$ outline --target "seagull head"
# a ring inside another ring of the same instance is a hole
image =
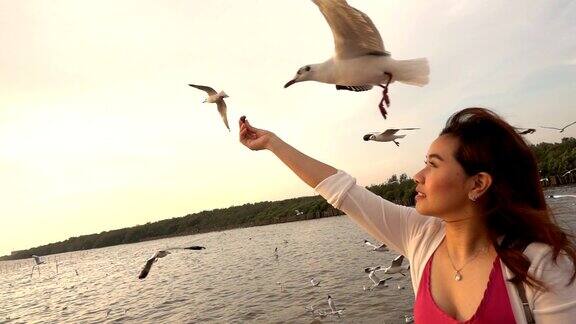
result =
[[[364,141],[374,140],[375,139],[375,135],[373,134],[367,134],[363,136]]]
[[[313,75],[314,71],[310,65],[306,65],[298,69],[298,70],[294,78],[286,83],[283,88],[286,88],[290,86],[295,83],[304,81],[311,80]]]

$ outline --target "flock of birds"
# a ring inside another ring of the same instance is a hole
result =
[[[335,49],[333,56],[322,63],[306,65],[298,69],[295,76],[285,84],[285,88],[302,81],[313,81],[335,85],[337,90],[345,90],[358,92],[367,91],[377,86],[383,89],[382,98],[378,106],[382,115],[386,119],[387,114],[386,107],[390,107],[390,99],[388,93],[388,88],[390,84],[396,81],[410,85],[423,86],[429,82],[429,68],[427,59],[423,58],[408,60],[398,60],[392,59],[390,52],[386,50],[378,30],[366,14],[352,7],[344,0],[311,0],[317,5],[332,31]],[[230,131],[227,115],[227,107],[224,99],[229,96],[223,91],[218,92],[211,87],[203,85],[189,84],[189,86],[205,91],[208,96],[203,103],[216,103],[218,111],[226,127]],[[383,131],[371,132],[363,136],[364,141],[392,142],[399,147],[398,139],[407,136],[396,133],[402,130],[415,130],[419,128],[391,128]],[[540,126],[542,128],[557,130],[561,133],[576,123],[575,121],[562,127]],[[523,135],[535,133],[536,128],[518,128],[518,133]]]
[[[332,57],[320,63],[306,65],[298,69],[295,76],[283,86],[287,88],[296,83],[307,81],[313,81],[335,85],[336,90],[344,90],[358,92],[371,90],[374,86],[382,88],[382,97],[378,106],[381,114],[386,120],[387,114],[386,108],[390,106],[389,85],[397,81],[405,84],[422,87],[429,82],[429,66],[426,58],[420,58],[408,60],[396,60],[392,58],[390,52],[385,49],[380,33],[370,18],[364,13],[352,7],[344,0],[312,0],[325,18],[332,32],[335,49]],[[203,103],[215,103],[226,128],[230,131],[227,115],[227,108],[224,98],[228,97],[224,91],[217,92],[214,88],[204,85],[188,84],[192,87],[206,92],[208,96]],[[393,142],[399,147],[398,139],[406,135],[395,135],[399,130],[412,130],[418,128],[400,128],[370,133],[363,137],[367,141]]]
[[[335,52],[333,56],[322,63],[306,65],[298,69],[295,76],[285,84],[284,88],[303,81],[315,81],[335,85],[336,89],[359,92],[371,90],[374,86],[382,87],[382,97],[378,105],[381,114],[386,120],[387,114],[386,108],[390,106],[388,86],[396,81],[415,86],[425,86],[429,80],[429,67],[426,59],[398,60],[392,59],[390,52],[386,50],[379,32],[369,17],[362,12],[348,5],[345,0],[312,0],[325,18],[333,34]],[[376,273],[388,275],[399,274],[405,276],[404,272],[409,269],[410,265],[403,265],[404,255],[399,255],[387,266],[368,267],[364,269],[373,285],[362,289],[370,291],[378,287],[388,287],[387,282],[394,278],[390,276],[380,279]],[[210,86],[189,84],[189,86],[206,92],[208,96],[203,103],[215,103],[225,126],[230,131],[227,115],[227,107],[224,99],[229,96],[223,91],[218,92]],[[419,128],[392,128],[381,132],[372,132],[363,136],[364,141],[393,142],[396,146],[400,146],[397,140],[406,137],[398,131],[416,130]],[[147,260],[138,277],[144,280],[149,274],[152,267],[159,259],[167,256],[176,250],[204,250],[204,246],[191,246],[189,247],[175,247],[157,251]],[[314,317],[325,317],[331,315],[341,316],[344,309],[338,309],[332,297],[328,295],[327,301],[329,310],[317,310],[312,306],[307,307]],[[389,252],[387,245],[375,245],[365,239],[364,243],[376,252]],[[45,263],[44,258],[33,255],[35,263],[32,272],[36,269],[40,272],[40,265]],[[562,127],[540,126],[544,128],[557,130],[561,133],[576,123],[576,121]],[[518,133],[523,135],[535,133],[535,128],[517,128]],[[320,281],[313,277],[309,283],[314,287],[319,287]],[[576,197],[576,195],[552,195],[547,198]],[[412,322],[412,316],[405,316],[406,323]],[[279,259],[277,247],[274,252],[274,258]],[[283,284],[278,282],[283,291]],[[397,289],[404,289],[398,284]]]
[[[405,272],[410,269],[409,264],[403,266],[404,256],[400,255],[393,259],[390,265],[386,266],[382,266],[368,267],[364,269],[372,283],[370,287],[363,286],[363,291],[371,291],[378,287],[388,287],[387,281],[394,279],[394,276],[387,276],[386,278],[382,279],[376,276],[377,271],[387,275],[399,274],[403,276],[406,276]],[[345,309],[343,308],[337,308],[332,296],[328,294],[327,299],[328,309],[316,309],[314,306],[310,305],[304,308],[315,318],[324,318],[333,315],[340,317],[343,313]],[[364,240],[364,244],[370,248],[372,252],[390,252],[389,248],[384,244],[376,245],[367,240]],[[320,287],[321,280],[314,277],[310,279],[310,285],[313,287]],[[411,323],[414,318],[410,315],[405,315],[405,323]],[[285,288],[281,282],[277,282],[282,292]],[[400,290],[405,288],[397,283],[397,289]],[[277,257],[277,250],[275,250],[275,254]]]

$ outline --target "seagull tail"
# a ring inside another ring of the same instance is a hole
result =
[[[418,86],[423,86],[429,83],[429,76],[430,70],[427,58],[416,58],[418,59],[404,60],[395,60],[391,68],[393,75],[394,80],[400,82],[411,85]]]

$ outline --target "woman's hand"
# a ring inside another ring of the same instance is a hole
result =
[[[240,130],[239,133],[240,142],[244,145],[252,150],[256,150],[269,149],[271,141],[276,135],[269,131],[256,128],[251,126],[245,116],[242,116],[239,121]]]

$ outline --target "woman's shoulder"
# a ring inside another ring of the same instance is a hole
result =
[[[525,249],[524,254],[530,261],[529,273],[536,279],[542,282],[545,286],[545,290],[536,289],[530,294],[532,298],[532,305],[535,305],[534,312],[538,314],[544,314],[563,313],[570,309],[573,314],[576,309],[576,286],[575,282],[571,280],[574,274],[574,264],[570,258],[562,251],[555,257],[553,249],[550,245],[542,243],[532,243]],[[533,288],[527,287],[528,292]]]

